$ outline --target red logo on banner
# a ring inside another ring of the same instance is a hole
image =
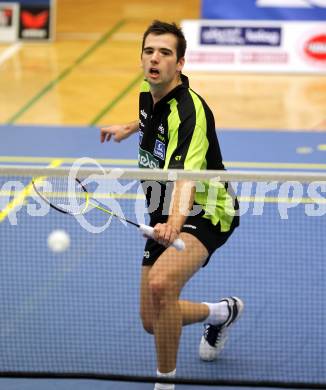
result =
[[[307,55],[315,60],[321,61],[325,61],[326,59],[326,36],[325,34],[321,34],[313,37],[308,40],[304,47],[304,50],[306,54]]]
[[[21,14],[21,18],[22,22],[24,28],[37,29],[44,28],[47,23],[49,16],[49,11],[43,11],[37,14],[33,14],[33,13],[27,11],[23,11]]]
[[[12,19],[13,13],[12,9],[6,8],[2,8],[0,2],[0,27],[10,27],[12,24]]]
[[[12,9],[10,9],[4,8],[3,11],[4,14],[8,19],[12,17],[12,13],[13,13]]]

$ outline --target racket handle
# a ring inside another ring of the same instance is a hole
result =
[[[140,224],[139,228],[140,230],[143,234],[152,238],[154,237],[154,228],[150,226],[142,224]],[[183,251],[185,248],[185,244],[183,240],[179,238],[178,238],[170,245],[172,246],[179,251]]]

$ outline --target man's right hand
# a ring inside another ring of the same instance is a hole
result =
[[[128,137],[129,133],[127,127],[127,125],[112,125],[110,126],[104,127],[100,129],[100,135],[101,143],[104,143],[105,141],[109,142],[112,136],[115,142],[119,142],[124,139]]]
[[[104,143],[105,141],[109,142],[112,136],[115,142],[119,142],[124,139],[128,137],[132,134],[138,131],[139,126],[139,122],[140,121],[136,120],[134,121],[126,124],[120,125],[112,125],[101,128],[100,133],[101,131],[101,143]]]

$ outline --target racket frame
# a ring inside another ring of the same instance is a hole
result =
[[[48,199],[37,189],[36,182],[39,180],[43,180],[47,177],[41,177],[39,178],[32,179],[32,185],[35,191],[49,206],[58,211],[64,214],[72,215],[73,216],[78,215],[82,215],[87,209],[89,205],[92,205],[93,207],[105,212],[112,216],[116,217],[136,227],[145,235],[153,239],[154,235],[154,228],[150,226],[136,223],[111,211],[92,202],[89,194],[86,188],[82,183],[81,180],[76,177],[74,179],[81,187],[85,195],[86,205],[81,212],[75,213],[71,211],[65,210],[54,204]],[[185,245],[183,239],[178,238],[170,245],[181,251],[185,249]]]

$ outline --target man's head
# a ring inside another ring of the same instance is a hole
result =
[[[186,48],[186,41],[183,33],[181,29],[174,23],[171,24],[156,20],[154,20],[144,33],[143,37],[142,46],[142,52],[143,52],[145,44],[146,39],[149,34],[160,35],[167,34],[171,34],[175,36],[177,44],[176,46],[177,60],[178,61],[185,56]]]
[[[175,24],[170,24],[158,21],[154,21],[149,27],[144,34],[141,58],[144,75],[153,90],[160,91],[160,95],[163,96],[166,94],[180,83],[180,76],[185,62],[184,55],[185,55],[186,43],[183,33]]]

